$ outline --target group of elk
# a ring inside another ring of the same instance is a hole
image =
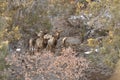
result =
[[[48,32],[40,31],[41,32],[37,33],[37,37],[31,38],[29,40],[29,50],[33,52],[36,50],[37,51],[39,51],[46,48],[48,51],[52,51],[53,49],[53,47],[54,49],[57,43],[58,38],[59,40],[60,32],[62,31],[56,31],[54,35],[49,34]]]

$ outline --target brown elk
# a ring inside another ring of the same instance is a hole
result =
[[[44,36],[46,33],[42,31],[41,30],[38,34],[38,38],[36,40],[36,45],[35,45],[37,49],[38,52],[39,50],[45,48],[46,45],[44,41]]]
[[[38,52],[39,50],[40,49],[41,49],[45,47],[46,46],[48,45],[46,44],[45,44],[43,36],[46,34],[47,34],[47,29],[46,31],[42,32],[44,31],[40,31],[39,33],[36,32],[35,36],[29,39],[29,50],[33,52],[35,51],[35,48]]]
[[[33,52],[34,52],[35,48],[36,41],[36,37],[32,38],[31,39],[30,37],[29,42],[28,46],[29,44],[29,50]]]
[[[58,38],[59,40],[60,34],[61,31],[58,31],[54,34],[56,35],[53,35],[49,36],[49,38],[47,42],[47,49],[51,51],[53,50],[53,47],[54,49],[57,43]]]
[[[48,42],[48,41],[52,36],[53,35],[48,34],[44,35],[43,39],[44,37],[44,43],[46,49]]]

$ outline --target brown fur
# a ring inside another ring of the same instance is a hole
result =
[[[35,45],[37,49],[38,52],[39,50],[44,48],[44,41],[42,37],[40,37],[36,39],[36,45]]]
[[[48,50],[52,50],[53,48],[54,46],[55,48],[54,42],[55,44],[55,38],[54,37],[50,37],[50,39],[48,41],[47,48]]]
[[[46,46],[44,46],[46,49],[48,42],[48,40],[53,36],[49,34],[45,34],[47,35],[44,35],[43,40],[44,38],[44,45]]]
[[[56,32],[55,35],[49,37],[48,41],[47,42],[47,49],[51,51],[53,50],[53,47],[54,49],[57,43],[57,39],[58,40],[60,36],[60,32]]]
[[[36,38],[33,38],[29,39],[29,50],[33,52],[34,52],[35,48],[35,44]]]
[[[36,45],[35,45],[37,49],[38,52],[40,49],[46,48],[43,46],[45,46],[44,41],[44,35],[47,34],[42,31],[41,30],[38,34],[38,38],[36,40]]]

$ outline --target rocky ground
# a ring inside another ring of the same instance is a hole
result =
[[[7,56],[6,60],[8,64],[10,67],[5,71],[9,72],[9,80],[106,80],[112,75],[113,71],[114,64],[117,60],[117,57],[112,55],[115,55],[111,53],[109,57],[107,54],[105,54],[103,44],[100,42],[106,39],[109,35],[109,31],[107,29],[103,28],[92,28],[88,25],[85,24],[87,20],[82,21],[82,18],[80,17],[76,19],[68,18],[59,18],[59,17],[54,19],[52,24],[53,26],[50,32],[50,34],[58,30],[62,30],[60,37],[57,41],[57,44],[54,50],[54,52],[48,51],[45,49],[41,50],[40,52],[36,52],[33,54],[30,53],[30,51],[24,48],[19,45],[20,46],[19,48],[17,44],[13,51],[13,49],[10,49],[11,53]],[[62,43],[62,39],[67,36],[66,45],[67,46],[63,46]],[[105,60],[110,58],[111,58],[110,61]],[[22,44],[22,41],[17,42]],[[23,44],[27,43],[25,42],[23,41]]]

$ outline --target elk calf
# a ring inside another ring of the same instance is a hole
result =
[[[35,38],[31,38],[29,41],[29,50],[33,52],[34,52],[35,48],[35,43],[36,39]]]
[[[47,42],[47,48],[48,50],[52,50],[53,49],[55,45],[54,46],[55,40],[55,38],[54,37],[50,37],[50,38]]]

